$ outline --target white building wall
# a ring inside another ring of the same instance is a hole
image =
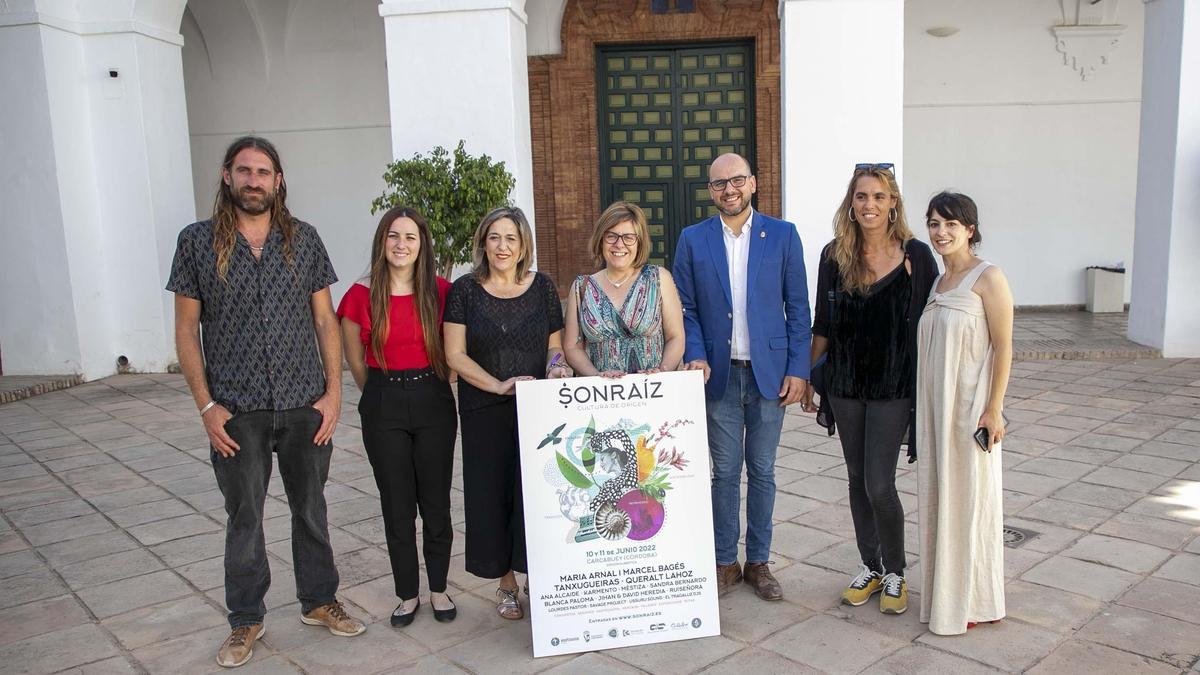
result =
[[[339,278],[333,289],[335,305],[349,285],[367,271],[371,237],[378,219],[370,214],[370,203],[385,189],[381,176],[392,157],[383,22],[378,15],[378,0],[291,0],[283,3],[266,0],[190,0],[181,31],[185,40],[183,59],[194,179],[196,219],[209,218],[224,150],[237,137],[250,133],[268,138],[279,150],[289,191],[288,205],[295,216],[312,224],[321,235]],[[191,221],[170,223],[175,232]],[[411,92],[416,106],[422,93]]]
[[[84,41],[90,113],[91,157],[83,157],[69,145],[60,145],[62,165],[80,163],[80,173],[94,171],[94,180],[80,184],[80,190],[93,189],[97,214],[87,217],[89,193],[69,207],[80,212],[66,220],[73,275],[78,277],[77,313],[87,334],[108,333],[106,344],[85,339],[85,372],[113,372],[118,356],[125,356],[134,370],[163,372],[174,358],[173,306],[161,290],[168,276],[175,235],[164,224],[189,215],[192,197],[186,145],[187,123],[182,89],[180,46],[143,35],[115,34],[90,36]],[[67,90],[75,81],[69,70],[62,75],[72,81],[61,87]],[[117,68],[118,78],[108,76],[108,67]]]
[[[528,18],[527,31],[527,56],[552,55],[561,53],[561,44],[560,35],[563,16],[568,0],[526,0],[525,11]]]
[[[905,14],[905,95],[903,185],[910,220],[919,237],[927,239],[922,223],[928,199],[940,189],[951,188],[974,197],[979,206],[984,242],[979,254],[1005,268],[1018,305],[1084,304],[1086,265],[1121,263],[1132,266],[1142,63],[1143,2],[1126,0],[1119,3],[1115,22],[1128,26],[1108,61],[1084,82],[1056,50],[1051,27],[1062,20],[1059,3],[1046,0],[1007,0],[998,3],[967,0],[907,0]],[[959,33],[941,39],[927,34],[926,29],[945,26],[959,28]],[[875,85],[864,81],[864,95]]]
[[[164,311],[157,220],[189,212],[192,200],[185,146],[180,158],[178,141],[186,132],[177,34],[146,22],[158,19],[118,2],[96,2],[77,12],[74,5],[26,2],[0,5],[0,99],[23,102],[0,119],[1,154],[7,159],[0,200],[14,217],[4,222],[1,262],[6,281],[0,295],[0,339],[6,374],[80,373],[90,380],[116,372],[118,357],[125,356],[135,370],[162,371],[172,358],[171,319]],[[176,155],[174,175],[153,176],[165,155]],[[178,12],[182,4],[161,2],[163,13]]]
[[[1192,0],[1163,0],[1147,6],[1144,96],[1137,202],[1137,231],[1136,264],[1129,323],[1130,339],[1159,347],[1167,357],[1200,357],[1200,312],[1196,307],[1196,293],[1200,286],[1200,214],[1200,106],[1200,7]]]
[[[0,28],[0,92],[9,100],[21,100],[23,105],[6,107],[0,144],[0,203],[3,209],[0,225],[0,342],[6,374],[79,372],[80,354],[74,307],[74,292],[70,278],[60,190],[46,79],[47,62],[42,58],[42,39],[48,29],[35,25]]]
[[[93,154],[98,148],[93,146],[93,133],[88,86],[79,86],[81,66],[87,53],[83,37],[55,29],[43,29],[42,33],[50,116],[53,134],[49,148],[53,153],[57,171],[67,264],[61,271],[69,276],[73,290],[72,299],[79,345],[79,362],[66,371],[89,373],[94,377],[110,374],[116,367],[101,363],[100,353],[108,347],[111,335],[110,315],[105,311],[109,293],[107,253],[100,215],[97,166],[103,166]],[[121,173],[121,165],[104,166],[109,175]],[[96,85],[100,73],[92,72],[91,85]],[[114,229],[113,236],[120,236],[122,229]]]
[[[785,0],[780,3],[782,92],[783,218],[795,223],[804,246],[811,302],[815,297],[817,268],[822,247],[832,239],[832,217],[840,205],[856,162],[891,162],[902,153],[905,137],[902,126],[904,47],[903,38],[904,0]]]
[[[157,263],[157,284],[162,317],[167,338],[167,353],[169,362],[175,362],[174,345],[174,295],[162,290],[169,276],[180,223],[194,217],[194,191],[181,51],[178,47],[141,38],[138,42],[137,53],[141,96],[149,109],[172,109],[170,116],[149,116],[142,119],[146,137],[156,141],[146,147],[145,155],[141,160],[145,165],[151,197],[149,208],[150,225],[155,234],[153,242],[141,242],[140,258],[134,266],[150,267]],[[150,279],[140,279],[137,283],[150,283]],[[165,365],[154,370],[165,370]]]
[[[1075,305],[1085,303],[1085,266],[1123,262],[1132,268],[1142,57],[1143,3],[1121,0],[1112,20],[1127,27],[1108,59],[1085,82],[1057,50],[1052,26],[1064,22],[1063,4],[1053,0],[906,0],[902,3],[876,0],[784,0],[780,3],[783,59],[783,142],[784,216],[796,222],[811,256],[832,236],[831,221],[854,162],[895,162],[915,233],[925,240],[924,210],[931,196],[946,187],[967,193],[979,203],[985,242],[979,253],[1007,269],[1018,305]],[[528,0],[528,54],[559,54],[559,34],[565,0]],[[927,28],[956,27],[959,33],[942,39],[926,34]],[[902,127],[889,107],[899,95],[903,102]]]
[[[321,230],[340,277],[334,299],[365,269],[371,230],[370,202],[384,188],[380,175],[394,152],[402,155],[466,137],[470,149],[507,160],[519,179],[516,201],[532,213],[525,55],[557,53],[564,0],[443,2],[455,11],[402,20],[414,31],[387,48],[378,0],[192,0],[180,30],[186,41],[181,57],[173,25],[181,0],[87,2],[11,0],[0,4],[0,94],[23,105],[8,107],[0,123],[0,205],[0,342],[6,373],[82,372],[90,378],[111,373],[116,355],[127,354],[137,369],[161,370],[172,357],[171,295],[162,291],[178,228],[209,212],[222,150],[235,136],[254,132],[274,140],[283,154],[292,210]],[[926,198],[945,186],[969,193],[980,203],[986,241],[982,254],[1007,269],[1019,305],[1081,304],[1086,264],[1132,262],[1142,65],[1143,3],[1123,0],[1114,20],[1128,27],[1108,60],[1086,82],[1062,61],[1050,29],[1064,17],[1053,0],[783,0],[785,215],[800,224],[811,258],[829,236],[829,222],[854,161],[896,161],[918,235]],[[1195,248],[1196,231],[1178,221],[1158,262],[1171,265],[1159,284],[1177,298],[1194,286],[1182,258]],[[1164,329],[1171,336],[1193,332],[1196,315],[1162,310],[1180,319]],[[1169,206],[1186,213],[1197,192],[1186,190],[1188,173]],[[453,93],[420,71],[437,65],[455,76]],[[1178,114],[1196,116],[1195,89],[1190,78]],[[1194,149],[1193,129],[1180,120],[1178,148]],[[393,77],[389,111],[388,58],[414,72]],[[956,26],[956,35],[936,39],[924,31],[937,26]],[[892,110],[903,96],[903,127]],[[180,70],[186,81],[186,112],[182,102]],[[450,16],[465,23],[435,26]]]
[[[395,157],[406,157],[437,144],[452,150],[461,138],[466,141],[465,150],[473,155],[485,154],[505,163],[505,168],[516,179],[511,202],[521,208],[534,226],[533,179],[529,100],[525,0],[441,0],[435,3],[418,0],[385,0],[378,9],[386,24],[392,118],[392,150]]]

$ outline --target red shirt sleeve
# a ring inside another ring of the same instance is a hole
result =
[[[365,362],[370,367],[379,367],[370,348],[371,325],[370,302],[370,291],[368,287],[356,281],[347,291],[340,302],[337,312],[338,317],[348,319],[360,327],[359,338],[366,351]]]
[[[370,329],[370,296],[369,289],[360,283],[355,282],[347,291],[340,302],[337,312],[338,318],[347,318],[365,329]]]

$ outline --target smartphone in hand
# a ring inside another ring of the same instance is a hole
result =
[[[980,449],[986,452],[990,452],[989,435],[989,430],[985,427],[980,427],[973,435],[974,441],[979,445]]]

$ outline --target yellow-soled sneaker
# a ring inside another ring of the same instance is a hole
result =
[[[887,614],[903,614],[907,609],[907,586],[904,578],[894,573],[889,573],[883,577],[881,584],[882,590],[880,601],[880,612]]]
[[[872,595],[881,590],[881,576],[864,564],[860,572],[843,591],[841,597],[842,602],[854,606],[860,606],[866,603]]]

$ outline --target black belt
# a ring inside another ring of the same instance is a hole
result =
[[[382,371],[382,369],[370,368],[368,372],[368,381],[380,384],[392,384],[407,385],[419,383],[436,377],[435,371],[430,367],[416,369]]]
[[[730,363],[732,367],[749,369],[751,366],[751,360],[731,359]]]

